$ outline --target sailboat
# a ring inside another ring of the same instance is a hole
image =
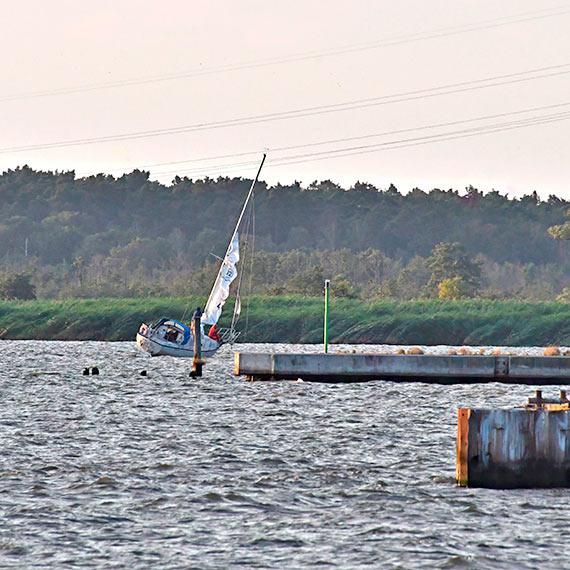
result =
[[[206,357],[212,356],[224,344],[233,343],[239,334],[234,327],[240,308],[239,295],[236,300],[231,328],[215,328],[222,313],[222,309],[230,293],[230,286],[237,276],[237,265],[240,259],[239,250],[239,228],[254,190],[266,157],[265,153],[247,195],[224,257],[210,293],[201,318],[201,356]],[[166,355],[180,357],[193,357],[194,351],[194,339],[193,332],[190,327],[172,318],[161,318],[157,323],[150,325],[142,323],[136,336],[137,345],[144,351],[153,356]],[[205,335],[204,324],[211,327],[209,333]]]

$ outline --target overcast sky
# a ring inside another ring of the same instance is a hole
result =
[[[545,198],[552,193],[570,200],[570,2],[519,0],[301,0],[112,0],[0,0],[2,10],[0,116],[0,172],[27,164],[35,169],[74,170],[79,177],[102,172],[118,176],[135,168],[149,170],[152,178],[168,183],[177,175],[193,178],[225,176],[252,177],[265,149],[269,154],[261,178],[271,184],[331,180],[346,188],[361,180],[383,189],[393,182],[403,193],[415,187],[463,190],[469,183],[486,192],[495,189],[512,197],[536,191]]]

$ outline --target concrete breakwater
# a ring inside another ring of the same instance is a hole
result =
[[[292,380],[301,379],[306,381],[341,382],[368,381],[382,379],[400,382],[459,383],[499,382],[513,384],[547,385],[570,381],[570,356],[524,356],[434,355],[334,354],[281,354],[236,352],[234,363],[234,373],[250,380]]]

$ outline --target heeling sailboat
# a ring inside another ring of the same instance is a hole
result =
[[[205,357],[211,356],[224,344],[233,342],[239,334],[234,328],[235,323],[240,310],[239,292],[237,295],[232,323],[230,328],[216,330],[216,326],[230,292],[230,285],[237,276],[237,265],[240,259],[239,248],[239,228],[254,190],[266,157],[264,153],[260,166],[247,195],[224,257],[205,306],[201,321],[201,354]],[[154,356],[163,355],[182,357],[192,357],[194,341],[193,334],[190,328],[177,320],[169,318],[163,318],[151,326],[142,322],[136,337],[137,344],[143,350]],[[204,324],[212,327],[208,335],[204,334]]]

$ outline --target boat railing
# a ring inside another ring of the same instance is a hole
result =
[[[224,328],[219,328],[218,332],[221,341],[220,344],[232,344],[240,336],[241,332],[234,330],[236,329]]]

